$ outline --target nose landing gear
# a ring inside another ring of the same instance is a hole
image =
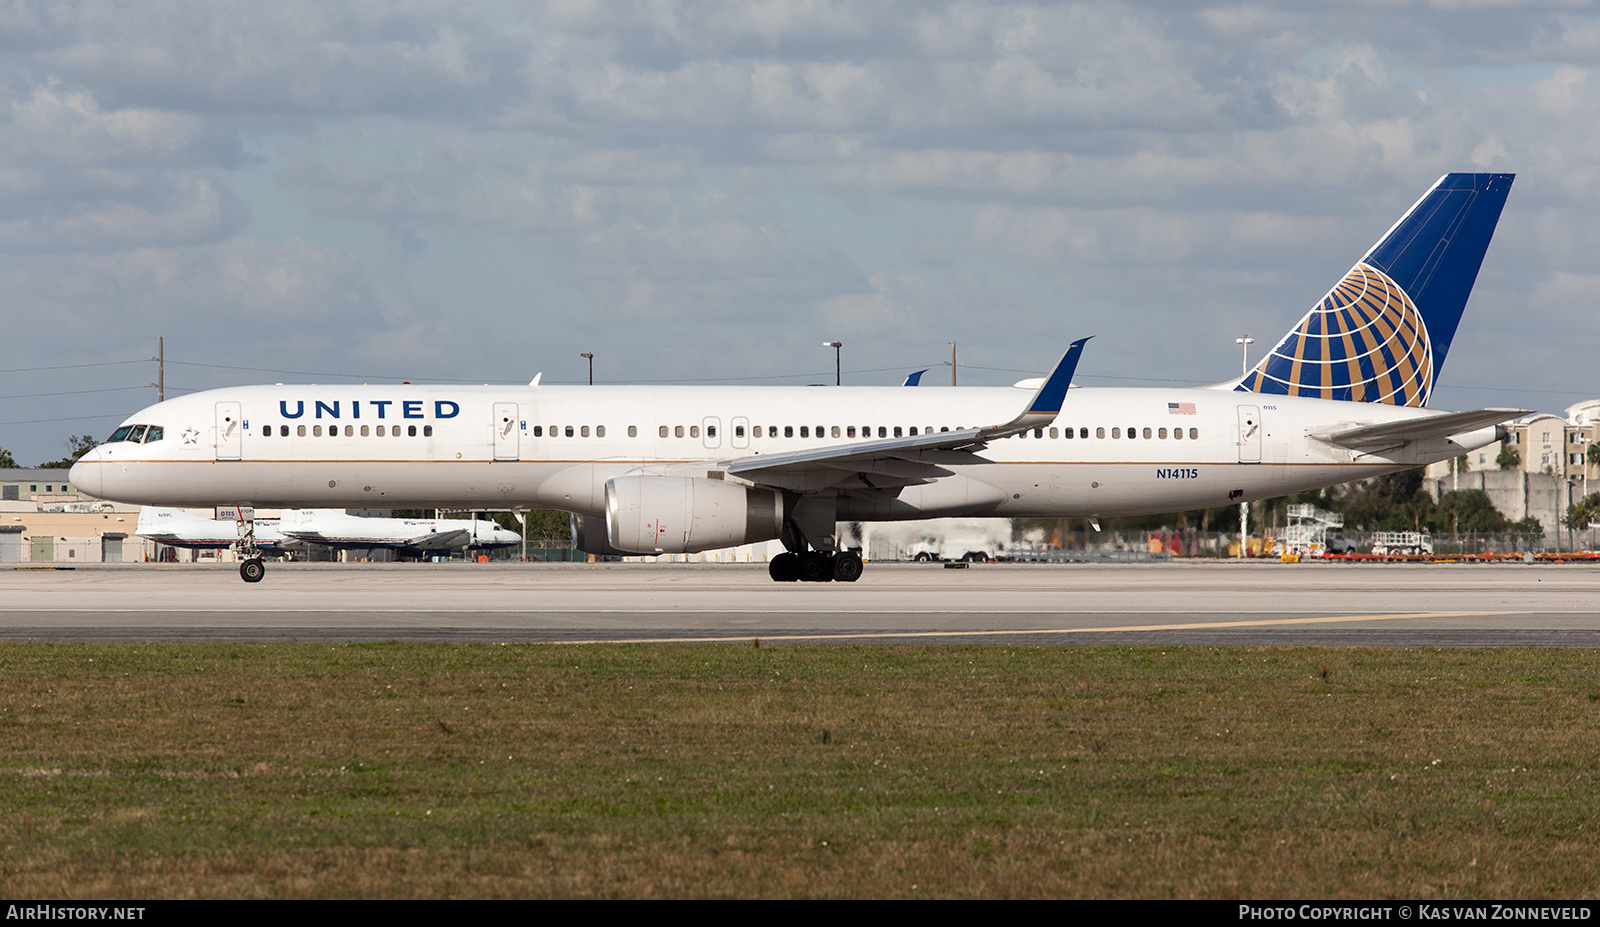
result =
[[[232,548],[240,559],[239,571],[242,580],[247,583],[258,583],[264,578],[265,564],[254,538],[253,511],[240,504],[238,508],[238,539]]]

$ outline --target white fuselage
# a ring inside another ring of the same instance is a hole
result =
[[[161,427],[159,441],[104,443],[73,468],[72,482],[95,496],[131,503],[190,506],[243,503],[263,507],[366,507],[555,508],[592,516],[603,513],[606,480],[636,472],[706,476],[723,462],[754,455],[846,445],[871,438],[1000,424],[1014,419],[1032,394],[1017,388],[501,386],[284,386],[217,389],[159,403],[128,418],[127,423]],[[1220,389],[1072,389],[1052,426],[994,442],[974,457],[940,463],[953,475],[899,489],[892,505],[842,469],[837,487],[839,520],[884,520],[959,515],[1011,517],[1113,516],[1216,506],[1323,487],[1443,459],[1493,440],[1490,433],[1411,442],[1376,453],[1360,453],[1313,438],[1350,427],[1429,416],[1424,409],[1264,395]]]

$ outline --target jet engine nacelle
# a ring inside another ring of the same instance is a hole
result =
[[[779,538],[783,523],[783,500],[779,493],[713,479],[658,476],[631,476],[614,478],[605,483],[607,539],[613,548],[640,553],[692,553]]]

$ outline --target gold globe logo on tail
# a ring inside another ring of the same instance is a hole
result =
[[[1357,264],[1241,383],[1242,390],[1318,398],[1417,406],[1425,406],[1433,386],[1432,351],[1427,329],[1413,301],[1392,278],[1371,265]]]

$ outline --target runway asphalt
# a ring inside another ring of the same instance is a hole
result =
[[[429,641],[554,642],[617,641],[893,643],[1015,643],[1082,646],[1277,645],[1400,647],[1600,647],[1600,566],[1585,564],[1406,564],[1189,561],[1153,564],[977,564],[968,569],[875,562],[857,584],[774,584],[761,564],[270,564],[264,582],[247,586],[232,565],[91,564],[66,571],[0,567],[0,641]]]

